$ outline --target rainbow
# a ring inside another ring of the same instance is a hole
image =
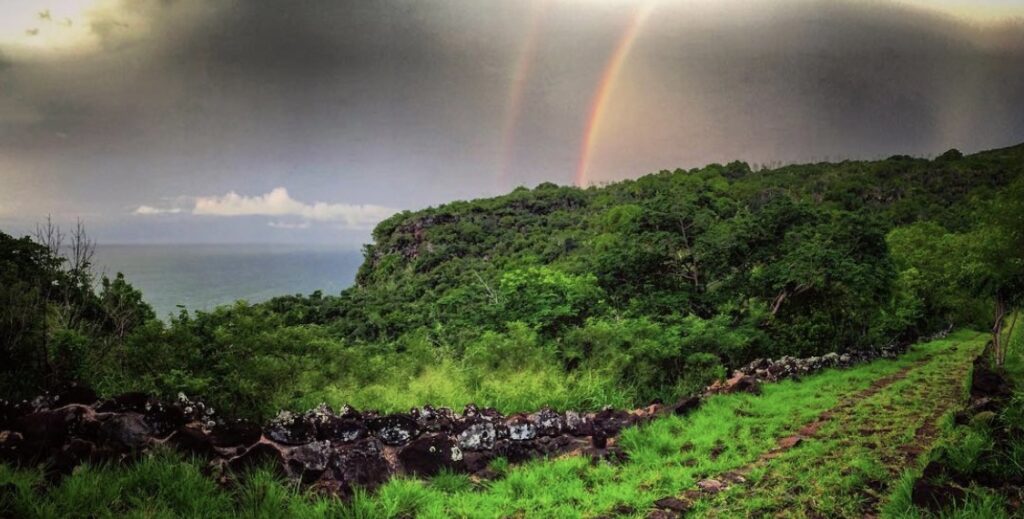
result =
[[[533,4],[526,36],[514,69],[505,108],[504,121],[502,132],[501,154],[499,162],[499,182],[502,189],[509,188],[509,171],[522,104],[531,69],[537,52],[542,17],[547,6],[548,0],[537,0]]]
[[[625,28],[612,53],[603,71],[592,101],[585,124],[575,179],[575,184],[583,188],[588,183],[587,174],[595,142],[608,102],[618,80],[622,68],[644,24],[654,10],[655,2],[650,0],[638,7],[631,20]]]

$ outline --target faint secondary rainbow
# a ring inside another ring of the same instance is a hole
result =
[[[535,0],[531,12],[528,26],[521,50],[514,69],[506,102],[499,165],[499,181],[501,189],[507,188],[509,183],[509,172],[523,101],[531,70],[537,54],[542,17],[547,6],[548,0]]]
[[[655,2],[651,0],[639,6],[617,43],[604,69],[592,100],[585,126],[575,179],[575,184],[582,187],[587,184],[587,174],[596,138],[611,94],[614,90],[622,68],[644,24],[654,10]]]

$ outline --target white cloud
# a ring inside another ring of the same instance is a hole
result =
[[[397,211],[393,209],[375,205],[360,205],[317,202],[309,204],[292,199],[285,187],[278,187],[265,194],[251,197],[238,194],[232,191],[222,196],[197,197],[192,214],[214,216],[295,216],[310,221],[333,222],[347,229],[368,229]]]
[[[298,223],[292,223],[276,221],[268,222],[269,227],[280,229],[306,229],[310,227],[310,222],[306,221]]]
[[[141,205],[133,211],[134,214],[141,215],[173,214],[182,213],[182,209],[177,207],[169,208],[161,208],[145,205]]]

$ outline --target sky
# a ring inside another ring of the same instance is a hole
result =
[[[517,0],[305,0],[0,0],[0,231],[22,235],[47,215],[66,226],[80,217],[100,243],[328,243],[354,247],[369,240],[371,227],[394,212],[498,194],[543,182],[587,186],[636,177],[655,171],[743,159],[753,165],[825,160],[882,158],[896,153],[933,157],[952,147],[969,152],[1024,142],[1024,0]]]

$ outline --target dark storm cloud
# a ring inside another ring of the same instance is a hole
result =
[[[729,20],[698,21],[682,36],[676,35],[672,22],[656,23],[650,40],[634,56],[644,64],[650,87],[659,93],[635,103],[636,112],[646,115],[655,112],[646,102],[686,116],[666,132],[638,116],[623,123],[623,133],[648,138],[655,144],[632,153],[650,168],[743,158],[754,161],[788,161],[843,157],[868,158],[895,153],[933,154],[953,146],[973,150],[1016,143],[1024,138],[1024,74],[1022,46],[1005,36],[1024,34],[1019,24],[999,28],[972,26],[957,20],[912,9],[852,4],[798,4],[778,7],[768,15],[751,13]],[[611,175],[629,172],[630,154],[609,157]],[[673,148],[665,139],[666,134],[679,145]]]
[[[507,167],[514,183],[571,182],[586,118],[597,81],[637,4],[572,0],[543,2],[407,1],[128,0],[95,13],[88,22],[99,43],[87,53],[0,55],[0,176],[21,192],[0,196],[0,209],[13,207],[23,220],[63,209],[69,214],[85,214],[127,240],[163,230],[179,236],[192,215],[178,214],[138,221],[125,216],[141,205],[159,207],[162,200],[181,196],[260,195],[283,186],[298,200],[414,208],[447,200],[495,193],[504,187],[496,180],[504,142],[512,147]],[[969,151],[1024,141],[1024,32],[1019,24],[981,25],[920,10],[877,3],[808,1],[675,3],[663,0],[642,31],[615,90],[594,148],[593,180],[623,178],[658,169],[739,158],[754,162],[870,157],[899,153],[934,154],[954,146]],[[511,137],[502,135],[516,67],[531,23],[538,23],[537,52],[525,81],[521,109]],[[267,236],[266,221],[247,231],[236,221],[231,234],[253,242]],[[314,226],[302,231],[325,240],[333,235]]]

